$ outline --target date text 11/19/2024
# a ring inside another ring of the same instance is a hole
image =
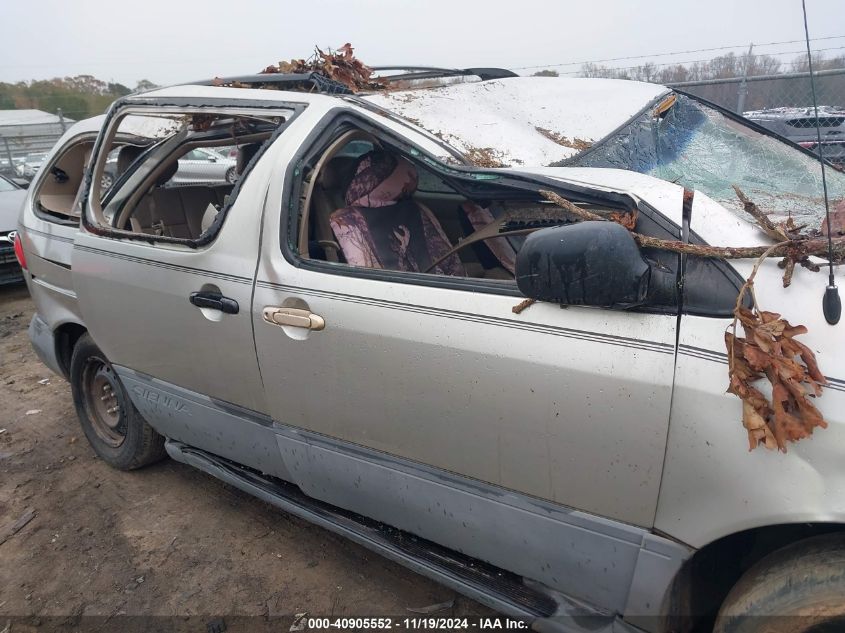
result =
[[[452,630],[526,630],[530,627],[527,622],[516,619],[500,617],[453,618],[421,617],[398,618],[390,617],[378,617],[368,618],[364,617],[330,618],[308,617],[305,615],[295,618],[291,631],[302,630],[327,630],[331,629],[340,630],[388,630],[392,629],[445,631]]]

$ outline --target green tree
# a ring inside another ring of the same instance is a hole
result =
[[[147,79],[141,79],[136,85],[133,92],[141,92],[151,90],[159,87],[158,85],[152,82]]]
[[[108,83],[107,87],[109,95],[124,96],[129,94],[133,91],[125,85],[118,83]]]

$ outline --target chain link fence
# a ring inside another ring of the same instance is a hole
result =
[[[0,110],[0,174],[7,177],[31,180],[39,168],[46,154],[73,122],[62,115],[61,111],[55,114],[34,110]]]
[[[757,122],[767,128],[814,151],[818,146],[813,98],[809,71],[767,75],[761,75],[672,83],[671,87],[695,95]],[[822,139],[822,154],[837,166],[845,166],[845,68],[818,71],[814,73],[819,114],[819,129]]]

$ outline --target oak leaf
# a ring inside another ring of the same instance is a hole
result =
[[[755,303],[755,310],[750,310],[738,305],[735,311],[734,331],[738,322],[742,324],[745,338],[738,337],[732,332],[725,332],[725,342],[729,357],[729,392],[738,396],[743,402],[742,422],[748,433],[750,451],[762,444],[768,449],[778,449],[786,453],[788,443],[798,441],[810,436],[816,427],[827,428],[827,423],[821,413],[809,399],[821,395],[821,386],[828,383],[819,368],[813,352],[794,337],[808,332],[803,325],[792,325],[777,313],[758,310]],[[771,400],[752,384],[764,377],[771,383]]]

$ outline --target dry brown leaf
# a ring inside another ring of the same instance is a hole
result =
[[[808,347],[799,341],[792,340],[791,342],[797,345],[800,350],[799,354],[807,368],[808,374],[813,381],[822,385],[829,385],[825,377],[819,368],[814,354]]]
[[[798,335],[805,334],[809,331],[806,327],[807,326],[800,325],[796,326],[791,326],[783,329],[783,337],[791,338]]]
[[[729,355],[729,391],[743,400],[743,425],[748,430],[749,446],[752,450],[761,444],[770,449],[776,448],[786,453],[787,442],[795,442],[810,436],[816,426],[824,428],[828,425],[819,411],[808,399],[821,395],[821,385],[826,383],[823,375],[819,369],[812,351],[793,337],[806,333],[808,329],[801,325],[793,326],[778,313],[743,308],[739,300],[735,313],[735,323],[741,323],[746,336],[742,339],[729,332],[724,335]],[[765,375],[772,386],[771,401],[751,384]],[[753,284],[753,273],[746,285]]]
[[[744,348],[744,357],[752,368],[757,371],[761,371],[767,368],[771,362],[771,356],[755,345],[747,344]]]
[[[743,402],[743,424],[748,431],[749,443],[749,450],[753,450],[761,441],[769,449],[773,449],[777,447],[776,441],[772,433],[765,420],[753,406],[747,402]]]
[[[382,89],[386,87],[385,82],[373,77],[373,70],[354,56],[354,49],[350,43],[346,43],[334,51],[330,49],[324,51],[316,47],[313,55],[308,59],[294,59],[266,67],[258,74],[290,74],[317,73],[329,79],[342,84],[352,91]]]

